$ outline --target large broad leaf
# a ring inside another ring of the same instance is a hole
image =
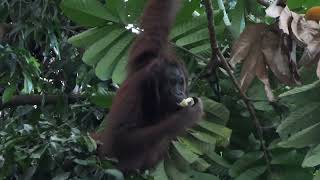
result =
[[[320,145],[318,145],[310,149],[305,158],[302,164],[303,167],[315,167],[319,165],[320,165]]]
[[[185,21],[190,19],[191,18],[192,18],[193,13],[196,9],[197,8],[199,7],[200,1],[201,0],[184,0],[183,6],[179,12],[177,16],[176,21],[177,23]]]
[[[212,100],[206,97],[201,97],[202,100],[204,105],[204,111],[213,115],[221,119],[225,123],[220,123],[222,124],[227,123],[230,117],[230,111],[222,104]]]
[[[117,64],[112,76],[112,78],[113,82],[117,84],[121,84],[125,79],[127,76],[126,70],[128,59],[128,55],[124,55],[119,61]]]
[[[300,166],[304,158],[305,154],[300,152],[300,151],[288,149],[277,149],[273,151],[271,151],[272,160],[271,158],[271,164],[276,165],[287,165],[291,166],[295,165]]]
[[[239,37],[241,32],[244,30],[245,26],[245,12],[244,1],[237,1],[237,3],[236,8],[231,11],[231,15],[230,16],[232,20],[232,22],[231,26],[228,26],[229,31],[231,32],[234,39],[238,38]]]
[[[114,43],[118,43],[116,41],[126,32],[124,29],[116,28],[110,32],[104,36],[104,37],[97,41],[86,50],[83,56],[83,60],[86,64],[90,65],[94,65],[106,55],[107,54],[105,53],[110,51],[110,45],[111,47]]]
[[[204,29],[201,29],[197,31],[187,35],[188,36],[185,36],[177,40],[176,43],[179,46],[185,46],[190,45],[201,42],[202,41],[206,40],[210,37],[209,36],[207,28],[202,28]]]
[[[109,21],[116,22],[118,22],[118,19],[109,13],[105,7],[99,1],[95,0],[63,0],[61,3],[61,7],[64,13],[73,20],[78,23],[84,26],[93,27],[104,24],[105,23]]]
[[[219,135],[220,139],[219,137],[217,144],[221,146],[225,146],[229,144],[232,131],[228,128],[224,126],[207,121],[201,120],[198,124],[201,128],[205,129],[217,135]]]
[[[304,169],[300,167],[290,166],[283,166],[277,167],[277,166],[272,170],[271,179],[274,180],[312,180],[313,176],[312,171],[308,170],[309,169]]]
[[[315,81],[314,83],[306,85],[299,87],[294,88],[279,95],[279,97],[284,97],[288,96],[297,95],[297,94],[305,92],[315,88],[320,87],[320,81]]]
[[[94,67],[96,75],[102,80],[111,79],[118,84],[122,83],[126,76],[125,69],[127,62],[127,49],[131,44],[134,34],[130,35],[125,35],[126,28],[124,24],[137,22],[138,18],[141,14],[146,0],[144,0],[121,2],[114,0],[106,1],[106,6],[103,5],[95,0],[91,1],[87,0],[80,1],[70,0],[66,0],[61,5],[68,16],[77,22],[81,21],[80,24],[88,26],[97,26],[69,39],[69,42],[78,47],[86,48],[83,58],[85,63]],[[189,48],[189,49],[194,48],[195,53],[206,53],[210,56],[210,45],[208,42],[208,33],[206,27],[206,17],[191,17],[193,10],[199,0],[194,1],[185,1],[184,9],[179,16],[190,14],[188,21],[179,21],[178,25],[172,30],[171,37],[177,42],[177,46],[183,46]],[[188,6],[191,2],[192,7]],[[111,21],[114,23],[107,23]]]
[[[306,8],[308,9],[315,6],[319,6],[320,4],[320,2],[317,0],[300,0],[298,1],[287,1],[287,5],[291,8],[289,9],[299,9]]]
[[[170,34],[170,38],[174,40],[175,39],[184,35],[190,34],[190,32],[193,32],[197,30],[202,27],[203,28],[205,28],[207,24],[207,20],[205,16],[200,16],[186,22],[181,23],[177,25],[172,29]]]
[[[71,173],[69,172],[62,172],[64,173],[60,173],[55,176],[52,180],[66,180],[70,177]]]
[[[127,10],[126,6],[127,2],[123,0],[106,0],[106,4],[107,8],[111,14],[119,18],[121,22],[127,24],[127,16],[128,18]]]
[[[320,143],[319,135],[320,127],[320,123],[318,123],[314,125],[300,131],[292,136],[286,140],[278,143],[279,146],[287,148],[292,147],[297,148],[301,148],[312,145]]]
[[[320,175],[319,170],[314,177],[313,180],[320,180]]]
[[[86,48],[90,46],[98,40],[105,36],[111,30],[110,26],[104,26],[102,27],[97,27],[89,29],[68,39],[68,42],[77,47],[82,48]]]
[[[139,21],[139,17],[141,16],[144,6],[144,4],[145,4],[147,0],[130,0],[127,2],[127,6],[126,9],[127,7],[128,18],[128,22],[131,23],[135,24]]]
[[[304,106],[294,111],[278,126],[277,131],[282,139],[285,139],[294,134],[319,122],[320,108],[320,103],[311,103],[309,104]]]
[[[247,169],[254,163],[263,157],[263,152],[251,152],[246,154],[238,160],[233,164],[229,171],[230,176],[232,177],[236,177],[240,175],[243,171]]]
[[[154,179],[155,180],[169,180],[169,179],[166,173],[164,165],[164,164],[163,160],[161,163],[159,163],[155,170],[154,170],[152,174]]]
[[[16,84],[12,85],[6,88],[4,92],[3,91],[2,100],[2,104],[4,104],[8,102],[12,99],[13,96],[16,91],[16,85],[14,85]]]
[[[193,152],[188,148],[187,148],[186,144],[183,144],[179,142],[174,141],[173,144],[178,153],[182,156],[184,160],[185,160],[190,164],[191,164],[197,161],[198,159],[199,161],[199,156]]]
[[[128,33],[124,36],[117,42],[113,45],[99,62],[95,70],[96,71],[96,75],[102,80],[107,80],[111,78],[112,76],[113,71],[118,62],[125,53],[128,48],[134,37],[134,35],[129,33]]]
[[[195,171],[192,171],[188,172],[188,173],[190,177],[189,179],[192,180],[219,180],[219,178],[218,177],[211,174],[206,173],[202,173]]]
[[[261,166],[257,167],[251,168],[240,174],[240,176],[238,176],[238,177],[234,179],[237,180],[255,180],[265,172],[267,168],[265,166]]]
[[[165,161],[165,169],[167,173],[167,174],[171,180],[188,180],[188,175],[178,170],[175,166],[173,161],[169,160],[167,161]]]

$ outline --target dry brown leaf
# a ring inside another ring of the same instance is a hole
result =
[[[245,59],[244,63],[241,70],[240,84],[241,88],[245,93],[249,87],[254,79],[256,74],[255,73],[256,66],[258,62],[263,61],[263,55],[261,51],[261,41],[262,40],[258,39],[252,45],[251,51]]]
[[[279,18],[279,29],[283,31],[282,32],[288,35],[290,34],[289,26],[291,25],[292,20],[292,16],[291,12],[287,6],[282,10],[282,11]]]
[[[269,17],[276,18],[280,16],[282,11],[283,11],[284,8],[280,6],[276,5],[278,4],[278,1],[274,1],[266,10],[266,13]]]
[[[304,20],[302,16],[297,14],[293,12],[292,15],[293,19],[291,24],[291,28],[293,35],[293,37],[300,47],[306,47],[307,45],[305,41],[304,43],[304,40],[299,37],[302,36],[306,37],[308,34],[309,33],[305,32],[301,29],[302,25],[301,24]]]
[[[263,59],[262,60],[257,62],[256,69],[256,74],[259,80],[264,84],[265,92],[267,97],[270,102],[275,102],[277,100],[272,91],[272,90],[269,79],[268,74],[267,67]]]
[[[300,61],[300,65],[306,66],[307,67],[318,62],[318,59],[316,58],[320,53],[320,25],[314,21],[307,21],[303,18],[296,18],[300,15],[294,15],[294,20],[292,26],[292,31],[297,42],[304,47],[305,47],[305,51]]]
[[[295,13],[292,13],[293,20],[291,26],[294,37],[298,43],[302,45],[302,47],[307,45],[308,44],[313,41],[313,39],[320,36],[320,25],[314,21],[306,21],[302,16]]]
[[[282,48],[282,41],[280,35],[274,32],[268,31],[264,36],[262,40],[262,51],[266,62],[270,68],[271,70],[280,82],[287,85],[293,85],[297,83],[295,82],[292,74],[289,67],[290,64],[288,55],[284,51]]]
[[[239,38],[235,42],[232,49],[232,58],[230,61],[231,66],[235,67],[234,66],[242,61],[248,56],[249,52],[251,53],[252,51],[252,46],[256,45],[255,44],[255,42],[259,41],[261,37],[261,35],[268,27],[268,25],[264,24],[254,24],[256,25],[251,25],[246,28],[241,34]]]

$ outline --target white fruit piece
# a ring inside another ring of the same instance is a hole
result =
[[[194,105],[194,99],[192,97],[188,97],[190,98],[187,98],[183,100],[179,103],[179,106],[183,107],[187,107],[188,105],[192,105],[190,106]]]

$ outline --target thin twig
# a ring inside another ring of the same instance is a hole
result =
[[[270,162],[268,154],[267,149],[264,143],[263,132],[262,127],[259,121],[257,116],[253,105],[246,95],[242,90],[239,84],[239,83],[234,75],[232,70],[229,65],[227,61],[219,49],[218,44],[216,38],[216,34],[214,26],[213,9],[212,4],[210,0],[204,0],[204,3],[206,10],[208,21],[208,28],[210,37],[210,41],[212,48],[213,54],[213,58],[215,57],[214,56],[218,56],[221,62],[231,79],[234,85],[238,91],[248,110],[255,125],[257,129],[258,136],[261,143],[268,170],[271,174],[270,166]]]

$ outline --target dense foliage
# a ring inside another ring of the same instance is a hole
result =
[[[259,135],[257,128],[241,98],[225,70],[220,68],[214,73],[207,74],[206,69],[211,57],[211,51],[205,10],[200,0],[185,1],[170,36],[171,41],[181,57],[185,60],[190,76],[190,86],[192,94],[202,97],[206,114],[203,120],[184,137],[180,137],[171,143],[168,157],[155,170],[133,174],[124,178],[122,173],[114,168],[115,161],[110,159],[99,159],[95,153],[97,144],[88,134],[102,127],[108,122],[103,121],[112,103],[112,98],[117,88],[124,81],[128,50],[138,30],[138,20],[146,0],[2,0],[0,4],[0,171],[0,179],[130,179],[181,180],[185,179],[206,180],[243,180],[265,179],[280,180],[320,179],[320,174],[317,170],[320,164],[319,116],[320,110],[320,83],[316,73],[317,65],[313,64],[308,68],[298,66],[302,85],[287,86],[278,81],[280,77],[269,72],[270,90],[279,100],[271,102],[269,97],[265,95],[265,85],[253,77],[246,88],[249,97],[254,106],[263,131],[263,140]],[[240,33],[252,23],[276,24],[276,20],[266,16],[265,8],[255,0],[214,0],[214,23],[220,48],[227,59],[231,59],[233,42],[239,39]],[[302,14],[311,7],[320,5],[318,0],[291,1],[287,3],[291,11]],[[235,67],[234,72],[239,79],[243,79],[243,72],[250,72],[245,63]],[[302,48],[298,48],[296,55],[302,57]],[[263,149],[263,142],[267,149]]]

